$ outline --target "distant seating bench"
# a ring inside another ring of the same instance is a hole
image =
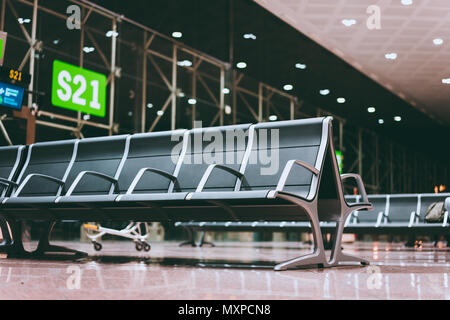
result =
[[[12,242],[0,248],[13,254],[25,254],[21,240],[21,220],[47,221],[47,227],[40,240],[37,250],[39,254],[65,250],[50,245],[48,239],[54,223],[61,220],[98,221],[117,220],[154,221],[239,221],[243,222],[264,221],[310,221],[314,240],[314,252],[276,265],[274,270],[283,270],[309,265],[330,267],[349,262],[367,264],[366,260],[342,253],[341,240],[345,221],[352,212],[372,209],[359,175],[340,175],[334,151],[332,131],[332,117],[320,118],[173,131],[42,143],[37,143],[27,148],[24,161],[16,180],[7,183],[11,191],[0,199],[0,213],[8,222],[12,231]],[[342,183],[343,179],[353,179],[357,182],[362,200],[355,204],[347,204],[344,198]],[[326,256],[319,221],[335,223],[332,252],[330,258]]]

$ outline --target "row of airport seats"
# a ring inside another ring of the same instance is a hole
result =
[[[374,208],[372,212],[364,211],[356,211],[349,215],[345,223],[344,232],[362,235],[367,234],[406,235],[410,238],[409,243],[414,243],[413,239],[418,235],[450,237],[450,222],[448,217],[450,209],[450,193],[441,193],[439,194],[404,194],[382,195],[368,195],[368,199]],[[209,231],[238,232],[248,231],[253,232],[309,232],[311,227],[308,222],[285,221],[273,222],[262,221],[246,222],[235,222],[231,221],[221,222],[206,222],[191,221],[187,222],[176,222],[175,226],[185,228],[189,239],[180,245],[201,246],[212,243],[205,242],[205,232]],[[429,206],[436,202],[445,202],[445,212],[442,222],[427,222],[425,216]],[[321,222],[320,225],[323,233],[332,233],[335,227],[335,222]],[[348,195],[344,197],[348,203],[357,203],[361,201],[361,195]],[[194,241],[194,231],[202,232],[199,244]]]
[[[205,128],[38,143],[25,147],[0,148],[1,181],[0,213],[13,231],[0,249],[12,255],[27,255],[22,242],[22,221],[40,221],[45,222],[37,250],[33,254],[45,254],[72,250],[49,245],[49,236],[55,221],[100,221],[125,220],[162,222],[189,221],[310,221],[314,238],[314,249],[312,253],[275,265],[275,271],[307,265],[334,266],[348,262],[367,264],[366,260],[344,254],[340,245],[345,221],[352,211],[371,210],[361,178],[356,174],[339,175],[333,142],[331,117]],[[319,221],[335,222],[335,240],[330,258],[326,257]],[[341,183],[346,179],[355,179],[363,200],[354,204],[346,204]],[[7,230],[3,221],[3,230]]]

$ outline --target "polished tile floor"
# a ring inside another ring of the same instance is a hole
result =
[[[0,259],[0,299],[352,299],[450,299],[449,279],[450,275],[450,250],[441,243],[437,249],[426,243],[420,248],[405,248],[400,244],[371,242],[348,244],[344,246],[347,252],[368,258],[372,263],[369,267],[352,266],[327,269],[308,269],[280,272],[275,272],[271,268],[275,263],[309,252],[309,246],[302,246],[297,243],[217,243],[215,248],[206,247],[202,248],[180,247],[175,242],[154,243],[151,252],[136,252],[132,243],[105,241],[101,253],[95,252],[89,243],[57,243],[76,249],[88,252],[90,257],[77,260],[57,257],[41,260]]]

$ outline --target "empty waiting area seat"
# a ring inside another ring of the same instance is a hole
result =
[[[11,195],[2,200],[0,211],[11,223],[17,244],[15,248],[20,250],[20,219],[48,221],[49,227],[42,237],[41,251],[45,252],[52,223],[65,219],[85,221],[100,220],[180,221],[223,221],[310,222],[314,239],[314,250],[311,254],[278,264],[274,269],[281,270],[307,265],[335,266],[346,262],[369,263],[362,259],[344,254],[341,247],[341,239],[345,223],[351,213],[372,209],[359,175],[340,175],[334,151],[332,131],[332,117],[186,130],[168,132],[95,138],[47,143],[38,143],[30,147],[18,180],[19,185]],[[335,235],[331,257],[326,256],[319,222],[333,223]],[[357,182],[361,197],[358,202],[347,203],[343,195],[342,180],[353,179]]]

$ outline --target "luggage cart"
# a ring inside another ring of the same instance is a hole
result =
[[[86,236],[90,239],[96,251],[102,250],[102,244],[97,241],[98,239],[107,234],[130,239],[134,240],[136,251],[150,251],[151,245],[146,241],[149,236],[149,227],[147,222],[130,222],[125,228],[120,230],[112,229],[90,224],[84,224],[83,226],[86,232]]]

